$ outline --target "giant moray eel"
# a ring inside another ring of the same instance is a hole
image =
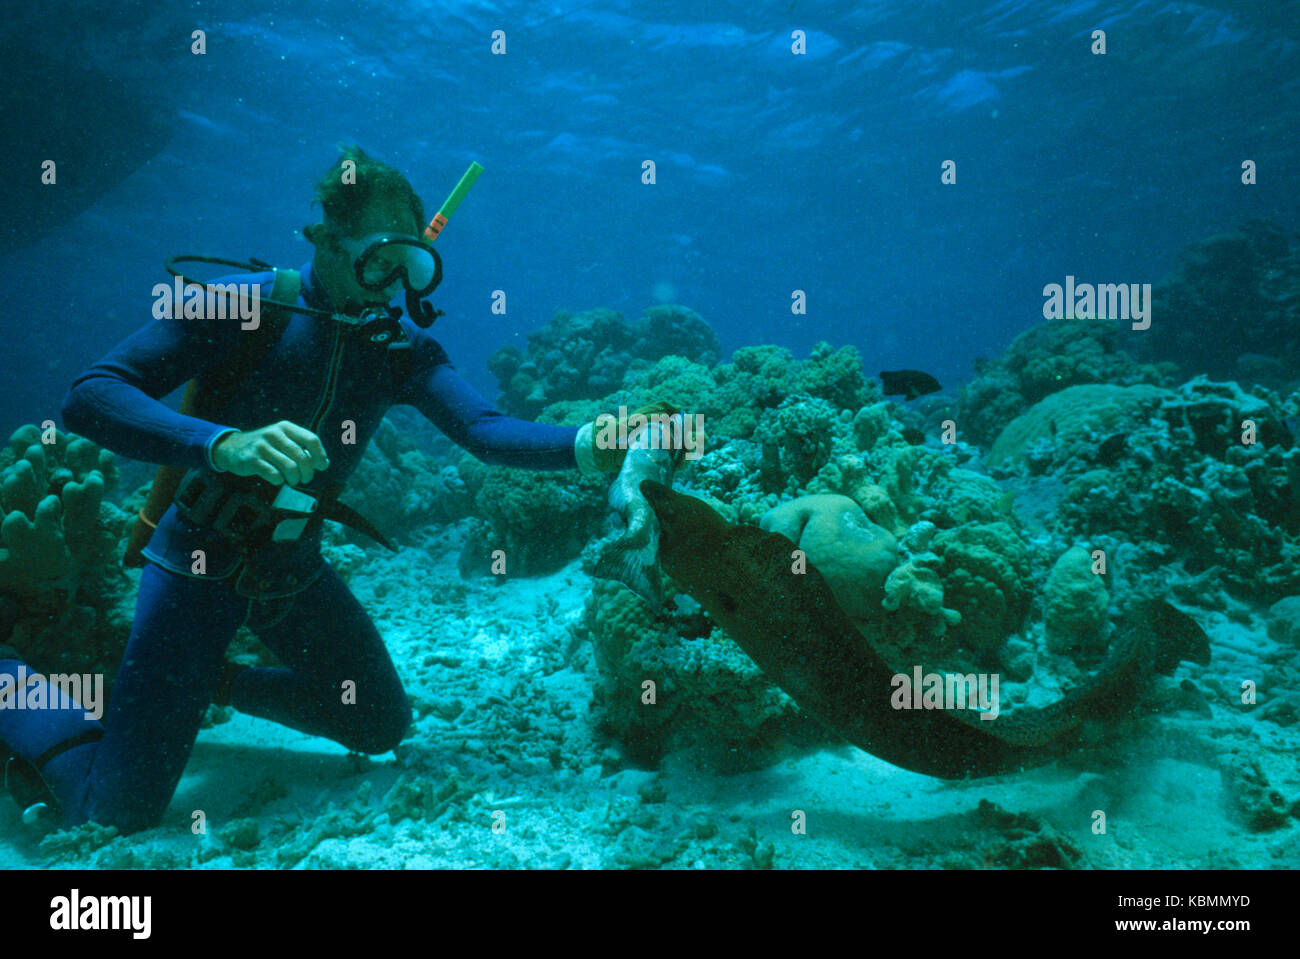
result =
[[[648,480],[640,486],[660,521],[660,559],[664,571],[700,603],[775,684],[787,692],[800,707],[854,745],[890,763],[917,772],[948,779],[989,775],[1047,763],[1077,747],[1083,722],[1117,717],[1131,708],[1151,670],[1171,672],[1180,658],[1208,664],[1209,643],[1198,629],[1177,629],[1180,612],[1160,601],[1150,602],[1143,615],[1112,644],[1107,660],[1092,680],[1044,709],[1016,709],[989,721],[962,709],[895,709],[891,704],[893,669],[879,656],[837,604],[823,576],[809,564],[803,574],[791,573],[793,544],[788,538],[753,527],[730,525],[704,502]]]

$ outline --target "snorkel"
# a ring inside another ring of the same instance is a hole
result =
[[[432,250],[432,245],[465,196],[483,171],[483,167],[476,161],[472,162],[423,232],[423,236],[429,245],[435,259],[436,267],[436,276],[435,287],[441,278],[441,261],[436,252]],[[429,328],[439,314],[430,305],[408,289],[406,295],[407,312],[413,322],[423,328]]]
[[[473,161],[436,214],[423,231],[423,235],[428,243],[432,244],[475,182],[482,173],[483,168],[477,161]]]

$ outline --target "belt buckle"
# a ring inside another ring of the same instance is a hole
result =
[[[286,486],[280,489],[272,503],[272,508],[306,515],[283,520],[275,525],[271,538],[272,542],[291,542],[299,539],[320,505],[314,496]]]

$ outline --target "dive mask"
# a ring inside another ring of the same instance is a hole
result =
[[[441,280],[441,262],[436,252],[425,242],[411,235],[395,233],[379,233],[357,240],[346,237],[339,238],[339,242],[352,258],[356,279],[363,288],[372,291],[385,291],[400,280],[405,289],[417,297],[425,297],[435,289]]]

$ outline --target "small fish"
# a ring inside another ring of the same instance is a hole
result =
[[[642,481],[650,480],[670,489],[679,454],[671,442],[674,435],[681,437],[681,418],[679,413],[666,422],[656,418],[628,440],[628,451],[622,467],[610,488],[608,498],[612,509],[627,525],[624,535],[609,545],[599,557],[593,576],[620,582],[638,595],[657,611],[663,604],[663,588],[658,557],[659,541],[659,525],[657,517],[641,490]]]
[[[1099,447],[1096,457],[1096,462],[1105,465],[1112,465],[1117,462],[1127,447],[1128,433],[1117,433],[1107,438]]]
[[[913,370],[899,370],[897,371],[883,371],[879,373],[885,395],[903,395],[908,401],[923,395],[939,391],[943,388],[934,377],[921,371]]]
[[[913,427],[907,427],[902,430],[902,438],[909,444],[915,446],[925,445],[925,435],[922,431]]]

